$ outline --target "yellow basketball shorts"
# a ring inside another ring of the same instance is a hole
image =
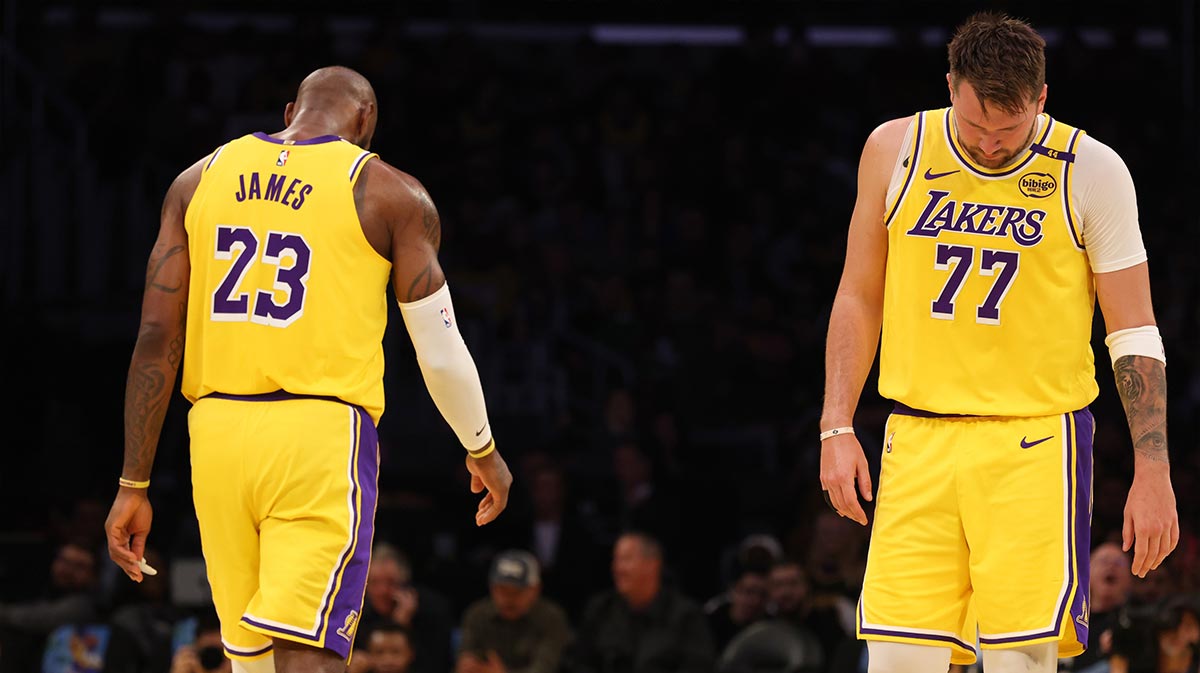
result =
[[[1079,655],[1087,644],[1093,419],[1089,409],[1046,417],[1019,418],[938,416],[899,405],[887,422],[876,508],[857,620],[858,638],[950,647],[954,664],[974,663],[976,648],[1007,648],[1056,641],[1060,658]]]
[[[277,393],[253,396],[209,395],[195,402],[189,414],[194,499],[206,567],[226,651],[234,659],[253,659],[267,655],[275,637],[331,650],[344,658],[350,653],[364,597],[377,499],[378,447],[376,428],[365,410],[331,398],[300,397]]]

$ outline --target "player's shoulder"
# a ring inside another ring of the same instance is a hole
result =
[[[868,136],[865,151],[878,150],[887,154],[894,154],[899,151],[912,125],[914,116],[906,116],[887,120],[877,125]]]
[[[407,198],[428,198],[428,194],[424,186],[417,178],[376,156],[364,166],[363,177],[368,181],[369,191],[378,194],[387,194],[396,195]]]

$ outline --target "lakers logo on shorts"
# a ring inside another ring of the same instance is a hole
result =
[[[352,641],[355,629],[356,629],[359,617],[358,612],[352,610],[346,617],[343,626],[335,632],[348,641]]]

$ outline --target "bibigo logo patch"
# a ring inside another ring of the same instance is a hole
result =
[[[1028,197],[1035,198],[1043,198],[1048,197],[1055,193],[1057,186],[1057,180],[1051,175],[1046,173],[1034,172],[1023,174],[1019,179],[1018,185],[1022,194]]]

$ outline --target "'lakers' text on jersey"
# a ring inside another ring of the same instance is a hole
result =
[[[352,190],[363,166],[375,155],[333,135],[292,143],[258,133],[234,140],[215,151],[207,163],[185,219],[192,268],[182,391],[191,402],[212,393],[251,395],[283,391],[299,395],[331,395],[365,409],[377,422],[384,409],[382,339],[387,320],[386,291],[391,265],[373,249],[362,232]]]
[[[1085,407],[1098,394],[1090,341],[1094,302],[1093,280],[1081,239],[1078,214],[1072,212],[1070,198],[1073,151],[1082,132],[1042,114],[1034,145],[1011,166],[992,170],[977,165],[957,143],[950,109],[921,112],[914,117],[912,144],[902,150],[909,159],[899,194],[887,205],[885,222],[889,230],[879,392],[911,407],[939,413],[991,416],[1042,416],[1069,412]]]

